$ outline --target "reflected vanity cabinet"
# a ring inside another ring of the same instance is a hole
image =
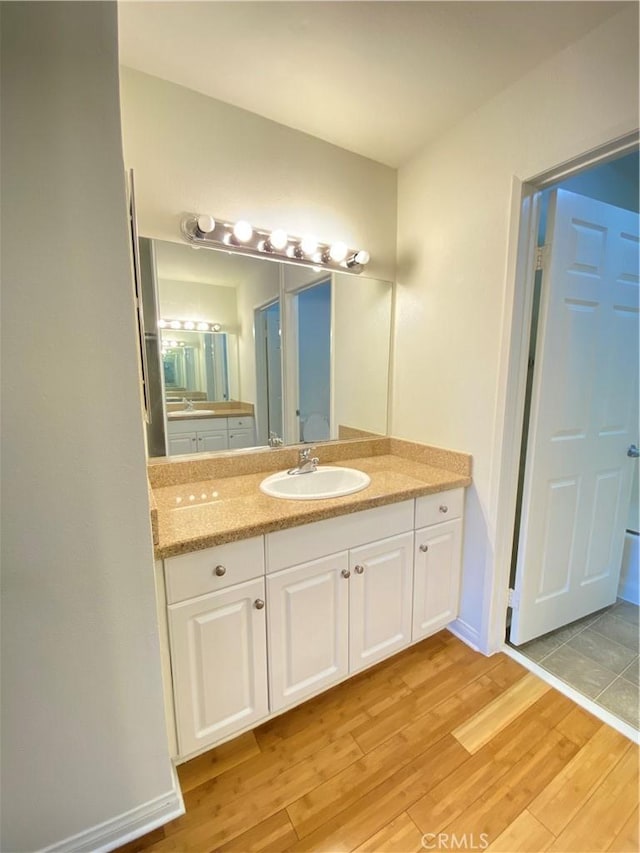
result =
[[[201,417],[192,419],[169,420],[167,426],[167,454],[172,456],[190,453],[205,452],[252,447],[255,443],[255,426],[254,417],[243,417],[215,418],[205,418]]]
[[[166,559],[164,567],[178,760],[183,760],[222,742],[295,705],[446,626],[457,617],[460,577],[463,489],[457,489],[313,523]]]

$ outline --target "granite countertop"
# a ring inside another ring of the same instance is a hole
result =
[[[209,419],[213,419],[233,417],[243,418],[253,417],[253,412],[249,411],[245,408],[228,408],[224,409],[216,409],[211,412],[207,410],[207,414],[198,414],[198,410],[182,412],[183,411],[167,412],[167,417],[169,421],[191,420],[205,421]]]
[[[381,446],[378,455],[345,459],[343,464],[368,473],[372,483],[360,492],[334,499],[312,500],[289,500],[270,497],[259,491],[259,484],[269,472],[262,471],[235,476],[225,476],[173,485],[156,486],[153,490],[157,511],[157,540],[155,551],[157,558],[165,558],[303,524],[405,500],[452,488],[465,487],[471,484],[471,463],[456,465],[457,471],[419,461],[393,452],[403,444],[393,439],[394,445]]]

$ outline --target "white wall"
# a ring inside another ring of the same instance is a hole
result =
[[[254,314],[255,308],[279,297],[280,277],[280,264],[256,261],[256,274],[239,284],[237,290],[238,322],[238,353],[240,384],[240,400],[256,404],[257,400],[255,343],[254,330]]]
[[[335,425],[344,425],[383,434],[387,433],[387,411],[392,293],[393,285],[389,282],[351,276],[337,273],[334,277],[335,314],[333,336],[334,355],[336,367],[334,387]]]
[[[514,280],[507,278],[513,177],[526,180],[638,127],[638,75],[637,10],[632,6],[546,62],[466,118],[399,171],[397,295],[391,429],[394,435],[471,452],[474,460],[474,484],[468,495],[460,626],[469,638],[488,648],[489,604],[496,567],[493,556],[497,527],[508,522],[497,517],[498,486],[503,438],[506,346],[509,342]]]
[[[297,235],[312,233],[321,241],[341,240],[353,247],[366,248],[371,254],[370,275],[393,280],[396,245],[396,171],[300,132],[171,83],[124,67],[121,73],[121,97],[125,163],[135,169],[140,231],[143,235],[159,239],[178,241],[181,215],[186,212],[205,212],[234,221],[247,218],[260,228],[281,227]]]
[[[2,3],[2,352],[3,382],[2,435],[2,851],[30,851],[48,846],[159,798],[170,799],[173,782],[164,724],[142,424],[140,410],[119,117],[116,8],[114,3],[18,3]]]
[[[238,322],[236,288],[216,286],[205,282],[177,281],[158,277],[158,298],[161,316],[165,318],[185,320],[206,320],[220,323],[227,331],[235,332]]]

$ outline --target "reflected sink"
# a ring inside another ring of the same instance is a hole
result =
[[[364,489],[371,483],[370,477],[366,473],[350,468],[327,466],[319,466],[315,471],[303,474],[289,474],[285,471],[274,474],[268,477],[260,483],[260,491],[272,497],[294,500],[313,500],[334,498],[351,494]]]
[[[215,410],[193,410],[185,409],[183,410],[173,411],[167,413],[167,417],[170,419],[173,417],[186,417],[184,416],[194,417],[211,416],[215,414]]]

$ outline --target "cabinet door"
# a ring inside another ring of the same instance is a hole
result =
[[[342,574],[348,574],[348,556],[346,551],[335,555],[272,574],[267,579],[271,710],[276,711],[299,702],[306,697],[319,692],[345,676],[348,671],[348,611],[349,579]]]
[[[196,433],[184,433],[180,434],[168,435],[168,442],[169,456],[198,452],[198,449],[196,437]]]
[[[380,660],[408,645],[411,638],[413,545],[413,533],[405,533],[349,551],[351,576],[350,584],[350,671],[355,672]]]
[[[412,641],[429,635],[457,618],[461,564],[461,539],[462,523],[460,519],[432,526],[416,531],[415,541],[414,600]]]
[[[173,605],[168,608],[179,752],[183,756],[218,742],[268,715],[265,597],[264,579],[260,578],[225,590]]]
[[[206,431],[198,431],[197,436],[199,452],[209,452],[228,449],[228,438],[227,431],[215,430],[208,430]]]
[[[229,449],[236,449],[254,446],[255,442],[253,430],[246,429],[244,430],[229,430]]]

